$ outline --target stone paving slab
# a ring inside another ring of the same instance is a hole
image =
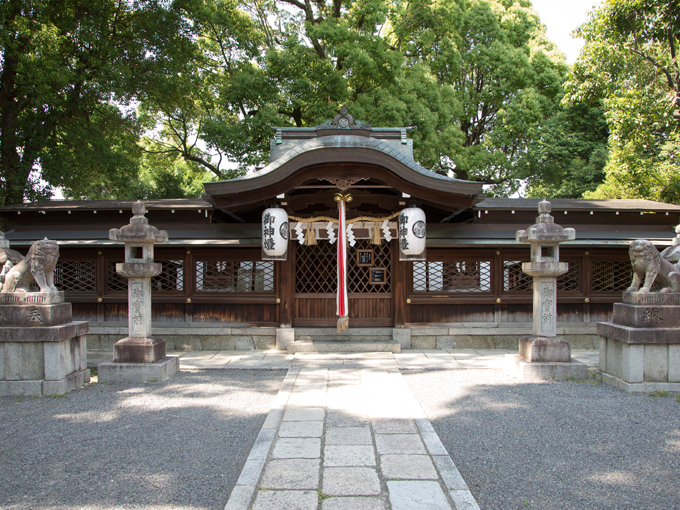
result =
[[[472,510],[477,506],[466,484],[406,383],[397,366],[386,367],[383,363],[361,368],[337,367],[320,367],[310,360],[310,364],[292,367],[284,381],[240,479],[227,505],[226,510],[312,508],[319,510],[380,510],[423,509]],[[342,408],[333,408],[341,399]]]

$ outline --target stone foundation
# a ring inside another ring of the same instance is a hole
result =
[[[631,392],[670,391],[680,391],[680,306],[668,304],[678,302],[680,298],[679,294],[635,293],[624,293],[624,303],[614,304],[613,322],[597,324],[597,331],[600,335],[600,360],[599,365],[603,382]]]
[[[402,349],[517,349],[519,340],[532,332],[532,323],[467,323],[449,324],[441,326],[412,326],[405,328],[376,328],[380,330],[390,330],[392,339],[400,344]],[[183,324],[153,323],[153,332],[166,340],[166,352],[199,350],[242,350],[259,349],[268,350],[277,348],[277,327],[241,327],[226,323],[224,328],[214,324],[195,323]],[[599,337],[595,329],[597,323],[558,323],[557,330],[559,336],[570,343],[572,349],[599,349]],[[112,350],[114,343],[127,335],[127,325],[122,323],[91,323],[88,346],[92,350]],[[279,333],[279,342],[283,350],[291,340],[285,338]],[[287,330],[279,328],[280,333]]]
[[[508,354],[506,356],[507,369],[514,373],[520,379],[531,382],[537,382],[555,379],[556,380],[564,380],[568,379],[577,380],[585,380],[587,376],[587,364],[573,360],[569,362],[529,362],[518,355]]]
[[[0,395],[46,395],[66,393],[90,381],[90,373],[87,368],[86,339],[88,322],[79,322],[59,326],[28,328],[0,328],[1,335],[0,344]],[[16,330],[14,335],[11,330]]]
[[[97,366],[98,376],[98,381],[105,383],[131,383],[154,382],[164,381],[175,375],[179,370],[179,356],[167,356],[153,363],[102,363]]]

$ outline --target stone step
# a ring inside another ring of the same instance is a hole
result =
[[[342,332],[338,332],[336,328],[331,327],[327,328],[313,328],[295,327],[296,337],[307,336],[322,336],[326,337],[349,336],[353,337],[360,336],[365,336],[369,337],[378,336],[385,336],[391,338],[392,334],[393,328],[389,327],[355,327],[351,327]]]
[[[295,341],[310,342],[333,342],[337,343],[352,342],[376,342],[391,343],[393,339],[391,334],[389,335],[362,336],[346,335],[341,336],[309,335],[304,335],[296,334]]]
[[[287,351],[290,353],[312,353],[335,352],[382,352],[401,353],[401,347],[399,343],[388,341],[381,342],[369,341],[296,341],[288,344]]]

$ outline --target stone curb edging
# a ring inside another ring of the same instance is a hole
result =
[[[401,387],[403,399],[411,415],[414,419],[426,448],[433,460],[440,476],[444,482],[457,510],[480,510],[478,505],[470,490],[442,442],[419,404],[398,369],[390,369],[390,373],[396,386]]]
[[[277,395],[272,403],[270,410],[250,452],[248,457],[224,510],[249,510],[262,472],[275,438],[278,427],[283,417],[284,411],[299,371],[298,367],[290,368]]]

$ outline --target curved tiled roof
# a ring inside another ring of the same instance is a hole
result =
[[[294,164],[296,159],[322,151],[342,152],[346,162],[358,162],[377,163],[377,158],[389,170],[407,180],[431,188],[442,190],[442,186],[454,188],[456,193],[477,194],[482,192],[482,184],[448,177],[433,172],[420,165],[395,146],[378,139],[353,135],[333,135],[306,140],[295,146],[263,168],[253,173],[233,179],[204,184],[206,191],[211,194],[230,194],[259,188],[283,179],[304,166]],[[281,173],[276,178],[274,173]]]

